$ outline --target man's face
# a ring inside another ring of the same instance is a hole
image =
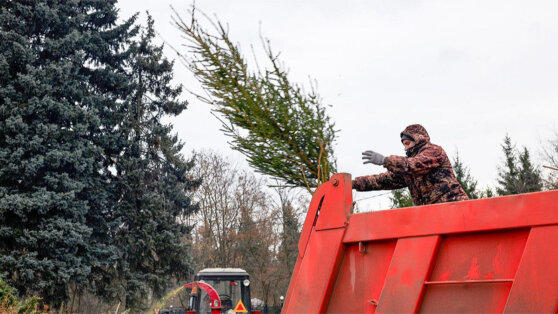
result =
[[[410,140],[403,140],[402,143],[404,146],[405,151],[406,151],[414,146],[415,142]]]

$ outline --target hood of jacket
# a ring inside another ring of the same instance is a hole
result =
[[[401,133],[401,135],[406,135],[414,139],[415,145],[406,151],[406,155],[409,157],[415,156],[422,147],[430,142],[430,138],[428,133],[422,125],[418,124],[414,124],[406,127]]]

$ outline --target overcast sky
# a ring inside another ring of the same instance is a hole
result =
[[[273,50],[281,52],[281,59],[289,70],[291,80],[307,85],[309,76],[318,82],[318,90],[339,130],[336,151],[339,172],[347,172],[355,176],[383,172],[383,167],[361,164],[361,152],[368,149],[387,155],[404,153],[398,135],[408,124],[421,123],[429,132],[433,143],[441,145],[452,158],[459,149],[459,154],[481,186],[494,185],[497,175],[497,166],[502,160],[501,144],[506,133],[520,146],[527,146],[538,162],[541,145],[558,126],[558,1],[446,1],[395,0],[337,1],[198,0],[195,6],[210,15],[215,15],[229,26],[231,40],[239,43],[248,58],[251,43],[259,48],[259,30],[270,40]],[[211,114],[208,106],[186,93],[182,96],[190,102],[189,108],[173,121],[175,130],[186,144],[185,152],[207,148],[214,149],[241,161],[241,156],[230,149],[226,138],[219,130],[220,124]],[[180,0],[119,0],[121,18],[129,17],[135,12],[149,10],[155,20],[155,28],[160,34],[159,41],[165,41],[186,53],[180,33],[171,23],[171,4],[185,18],[192,2]],[[189,89],[199,91],[199,85],[181,63],[175,64],[175,80]],[[387,208],[389,202],[383,197],[367,209]],[[356,193],[356,200],[383,192]],[[166,49],[167,57],[176,59],[171,49]]]

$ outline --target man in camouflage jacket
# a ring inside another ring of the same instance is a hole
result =
[[[467,195],[455,177],[450,161],[445,152],[440,146],[430,143],[430,138],[424,127],[418,124],[407,126],[401,134],[401,140],[405,147],[407,157],[393,156],[384,157],[372,151],[363,152],[364,163],[372,163],[384,166],[388,171],[380,174],[358,177],[352,182],[352,187],[358,191],[393,189],[408,187],[415,206],[456,201],[469,200]]]

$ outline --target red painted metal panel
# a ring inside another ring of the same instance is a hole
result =
[[[326,210],[321,210],[320,214],[322,219],[318,218],[315,230],[324,230],[328,229],[346,227],[352,210],[352,186],[350,175],[335,175],[327,184],[329,190],[325,192],[326,196],[323,200],[321,208]],[[323,216],[327,214],[327,218]]]
[[[302,258],[304,255],[308,241],[316,223],[318,216],[319,211],[321,208],[322,203],[325,196],[325,192],[329,191],[330,185],[328,184],[323,184],[315,191],[308,210],[301,234],[299,238],[298,246],[299,254],[299,258]]]
[[[285,296],[285,303],[284,301],[283,309],[289,307],[291,302],[293,302],[294,303],[292,295],[294,290],[294,284],[297,277],[298,279],[298,275],[300,271],[300,265],[303,259],[302,257],[301,259],[300,252],[292,274],[287,292]],[[282,313],[286,313],[286,312],[282,310]]]
[[[289,288],[292,292],[288,295],[283,308],[283,313],[310,313],[325,312],[331,291],[333,287],[343,253],[344,246],[340,243],[345,229],[333,229],[324,231],[315,232],[309,242],[304,258],[298,266],[300,269],[297,273],[297,277],[292,276]]]
[[[299,255],[288,290],[283,309],[284,313],[301,313],[324,312],[327,307],[344,253],[345,247],[342,242],[352,205],[351,180],[349,174],[335,174],[330,181],[322,185],[314,194],[299,243]],[[319,231],[318,226],[323,226]]]
[[[430,281],[453,281],[476,280],[509,279],[513,279],[523,252],[528,234],[528,230],[521,230],[509,232],[488,232],[449,236],[443,239],[435,266],[430,277]]]
[[[425,282],[426,288],[420,312],[427,313],[467,313],[474,312],[489,313],[502,312],[508,298],[509,291],[525,246],[529,230],[520,230],[501,232],[488,232],[453,235],[443,239],[429,281]]]
[[[551,226],[536,227],[531,230],[526,245],[525,250],[512,286],[508,302],[505,309],[505,313],[556,313],[558,310],[558,225]]]
[[[367,213],[355,214],[351,216],[349,226],[343,242],[356,242],[438,234],[444,234],[531,227],[539,225],[558,224],[558,191],[543,192],[476,200],[398,209]]]
[[[511,282],[500,282],[498,283],[465,283],[437,285],[427,285],[425,291],[424,300],[420,309],[420,313],[501,313],[504,308],[510,289]]]
[[[299,242],[299,256],[291,280],[283,309],[283,313],[315,313],[319,312],[368,313],[452,312],[503,312],[556,312],[558,308],[558,191],[544,192],[513,196],[350,215],[352,197],[349,174],[338,174],[318,189],[313,197]]]
[[[395,247],[396,241],[383,241],[380,242],[364,244],[363,250],[359,252],[359,245],[352,245],[347,247],[334,290],[332,294],[327,312],[332,313],[374,313],[375,311]]]
[[[420,302],[420,298],[423,291],[423,284],[429,273],[434,255],[440,240],[440,236],[430,236],[426,237],[422,237],[399,239],[396,246],[386,278],[385,284],[378,304],[377,313],[410,313],[415,312]]]

